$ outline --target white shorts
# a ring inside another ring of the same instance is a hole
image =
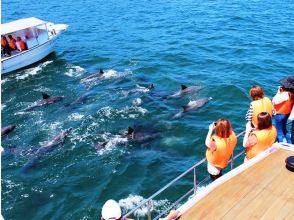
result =
[[[208,173],[210,173],[212,175],[218,175],[219,174],[221,170],[217,168],[208,162],[207,163],[207,167]]]

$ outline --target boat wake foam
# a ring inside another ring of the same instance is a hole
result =
[[[19,73],[16,77],[17,80],[22,80],[30,76],[38,74],[38,73],[42,71],[41,70],[51,63],[54,61],[47,61],[43,63],[38,65],[37,67],[30,68],[25,70],[24,73],[20,74]]]

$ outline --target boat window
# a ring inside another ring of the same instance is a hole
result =
[[[37,26],[36,25],[35,30],[39,44],[42,44],[48,41],[48,36],[46,24],[42,24],[42,25]]]
[[[32,48],[33,47],[38,45],[38,42],[36,38],[36,34],[34,30],[34,28],[28,28],[24,30],[25,40],[27,44],[28,49]]]

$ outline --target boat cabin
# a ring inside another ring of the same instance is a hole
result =
[[[52,31],[48,31],[47,22],[36,18],[33,17],[29,18],[21,19],[3,24],[1,24],[1,58],[4,59],[22,52],[22,51],[16,48],[17,49],[8,48],[5,52],[2,42],[2,37],[6,37],[8,45],[9,47],[9,41],[10,41],[8,36],[10,35],[17,41],[18,36],[24,42],[26,46],[24,50],[29,50],[37,46],[45,43],[52,38],[56,34]],[[7,54],[7,50],[9,51]]]

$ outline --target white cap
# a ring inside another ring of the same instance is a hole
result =
[[[121,209],[118,203],[115,201],[111,199],[107,201],[106,202],[102,208],[102,218],[106,220],[112,220],[119,219],[121,216]]]

